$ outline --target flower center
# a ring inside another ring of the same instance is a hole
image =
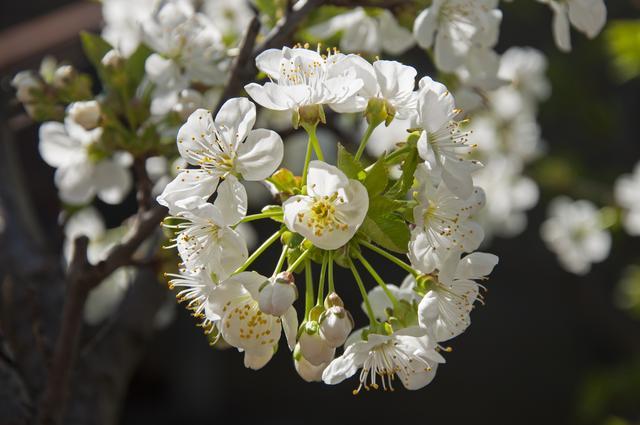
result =
[[[344,203],[344,199],[335,192],[330,196],[313,196],[314,201],[310,208],[309,212],[306,216],[306,225],[313,229],[315,236],[322,236],[325,231],[332,232],[335,230],[347,231],[348,225],[342,222],[336,213],[336,202]],[[305,218],[305,214],[301,212],[298,216],[299,222],[304,222]]]

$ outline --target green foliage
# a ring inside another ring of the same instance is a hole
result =
[[[381,194],[387,186],[389,180],[388,173],[384,159],[382,155],[372,166],[367,173],[363,183],[367,190],[370,200]]]
[[[342,144],[338,144],[337,163],[337,167],[349,178],[354,179],[358,179],[360,173],[364,171],[361,163],[350,153],[346,149]]]
[[[83,31],[80,35],[83,49],[87,57],[91,63],[100,73],[104,68],[101,62],[106,53],[113,49],[111,45],[101,37],[95,34]]]
[[[622,81],[626,81],[635,78],[640,75],[640,20],[622,20],[610,22],[605,32],[605,37],[608,49],[613,60],[612,64],[617,77]]]
[[[382,214],[376,215],[368,214],[363,223],[360,232],[365,235],[377,244],[391,251],[399,253],[406,253],[408,249],[408,244],[410,240],[410,232],[405,220],[392,213],[390,214]]]

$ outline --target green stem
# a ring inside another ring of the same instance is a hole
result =
[[[296,268],[306,259],[313,247],[311,247],[306,250],[295,260],[293,264],[290,264],[287,270],[288,272],[293,273]]]
[[[305,321],[308,320],[308,316],[310,311],[313,306],[313,301],[314,297],[313,290],[313,281],[311,265],[310,261],[306,259],[305,266],[305,280],[306,284],[305,291]]]
[[[316,305],[322,305],[324,296],[324,284],[325,282],[329,251],[326,251],[323,256],[322,265],[320,274],[319,283],[318,293]]]
[[[273,274],[274,278],[277,274],[279,274],[282,269],[285,260],[289,249],[288,245],[284,245],[283,248],[282,252],[275,269]]]
[[[302,185],[305,185],[310,161],[313,147],[311,140],[310,138],[307,143],[307,148],[306,152],[304,165],[302,175]]]
[[[394,255],[368,242],[361,240],[359,243],[364,246],[373,251],[386,258],[409,273],[416,277],[420,274],[408,264],[404,262],[398,258]]]
[[[313,148],[315,153],[318,160],[324,161],[323,153],[318,140],[316,132],[317,124],[315,125],[303,125],[303,127],[306,131],[309,137],[309,142]]]
[[[248,222],[262,219],[275,217],[282,216],[284,212],[280,211],[270,211],[268,212],[260,213],[248,215],[239,221],[242,222]]]
[[[367,143],[371,135],[375,129],[381,122],[381,121],[375,122],[377,121],[373,121],[371,122],[370,122],[361,140],[357,151],[355,155],[355,160],[359,160],[363,153]]]
[[[359,288],[366,310],[370,320],[370,326],[375,327],[377,323],[374,313],[369,300],[367,292],[361,279],[351,259],[349,259],[349,265],[352,272]]]
[[[242,266],[235,270],[234,274],[236,274],[244,271],[267,249],[277,240],[279,239],[282,234],[286,231],[286,228],[282,228],[271,236],[258,248],[256,250],[245,262]]]
[[[333,251],[329,251],[328,254],[328,276],[329,290],[329,294],[333,293],[335,292],[334,281],[333,264],[334,266],[333,255]]]
[[[394,310],[397,310],[399,304],[397,299],[391,292],[384,281],[375,270],[367,260],[363,257],[361,253],[356,252],[356,256],[363,265],[378,284],[383,290],[393,305]]]
[[[392,152],[387,156],[385,158],[385,162],[388,163],[392,163],[396,160],[401,156],[410,151],[412,148],[411,146],[407,144],[407,145],[400,148]]]

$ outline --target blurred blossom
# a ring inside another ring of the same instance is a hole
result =
[[[90,263],[94,265],[106,258],[111,249],[122,240],[126,232],[126,227],[107,230],[101,216],[94,207],[86,207],[73,215],[66,223],[65,230],[64,255],[68,265],[73,256],[73,245],[76,238],[83,235],[89,238],[89,244],[87,250],[87,257]],[[90,292],[85,306],[84,317],[86,322],[93,325],[100,323],[115,311],[124,297],[135,274],[135,267],[121,267],[112,273]]]
[[[567,52],[571,50],[570,24],[583,33],[591,40],[597,36],[605,24],[607,12],[604,0],[564,0],[560,1],[552,0],[537,0],[549,5],[554,14],[552,26],[555,43],[560,50]]]
[[[568,271],[582,276],[591,270],[591,264],[601,262],[608,257],[611,246],[611,234],[603,228],[601,221],[601,214],[594,204],[586,200],[573,201],[566,197],[557,197],[551,203],[548,210],[548,217],[541,227],[541,235],[548,248],[556,254],[561,265]]]
[[[504,156],[495,156],[474,177],[474,183],[482,187],[486,191],[487,202],[486,206],[480,213],[477,218],[484,228],[487,240],[493,234],[503,237],[511,237],[520,233],[525,229],[527,222],[526,211],[532,208],[537,204],[539,195],[538,187],[533,180],[522,175],[520,165],[516,161]]]
[[[250,7],[248,0],[204,0],[202,6],[202,12],[210,18],[216,28],[223,33],[224,38],[232,38],[239,41],[243,34],[254,14]]]
[[[640,235],[640,162],[636,164],[632,174],[619,177],[615,183],[614,191],[616,202],[625,209],[624,213],[623,224],[627,232],[631,235],[636,236]]]
[[[140,43],[142,38],[141,26],[141,22],[150,17],[160,0],[102,0],[102,13],[104,24],[102,35],[106,41],[119,50],[124,56],[128,56],[133,53]]]
[[[370,16],[363,8],[359,7],[346,13],[335,16],[326,21],[309,28],[308,32],[314,37],[320,39],[326,39],[341,31],[344,31],[340,41],[340,49],[347,52],[378,54],[384,52],[393,55],[400,55],[413,46],[415,42],[412,33],[398,23],[392,13],[386,10],[381,10],[378,14]]]

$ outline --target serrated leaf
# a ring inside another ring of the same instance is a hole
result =
[[[338,144],[337,166],[340,170],[344,172],[347,177],[351,179],[358,179],[358,175],[363,169],[361,163],[350,153],[346,149],[342,144]]]
[[[404,202],[383,196],[378,196],[369,199],[369,208],[366,216],[375,217],[390,214],[388,213],[392,211],[396,211],[400,208],[404,206]]]
[[[410,238],[410,232],[406,223],[400,218],[393,215],[386,215],[382,216],[366,217],[360,230],[374,242],[379,245],[391,251],[399,253],[406,253],[408,249],[408,245]]]
[[[388,184],[388,171],[385,165],[384,156],[381,156],[373,165],[366,175],[363,183],[368,192],[370,199],[382,193]]]
[[[407,155],[401,166],[402,172],[400,179],[398,179],[390,189],[387,194],[392,197],[399,199],[404,198],[409,189],[413,186],[415,172],[419,161],[419,158],[417,148],[413,148]]]
[[[101,61],[106,53],[113,49],[113,48],[108,42],[98,35],[87,32],[81,32],[80,35],[83,49],[87,57],[95,68],[99,70],[103,68]]]

